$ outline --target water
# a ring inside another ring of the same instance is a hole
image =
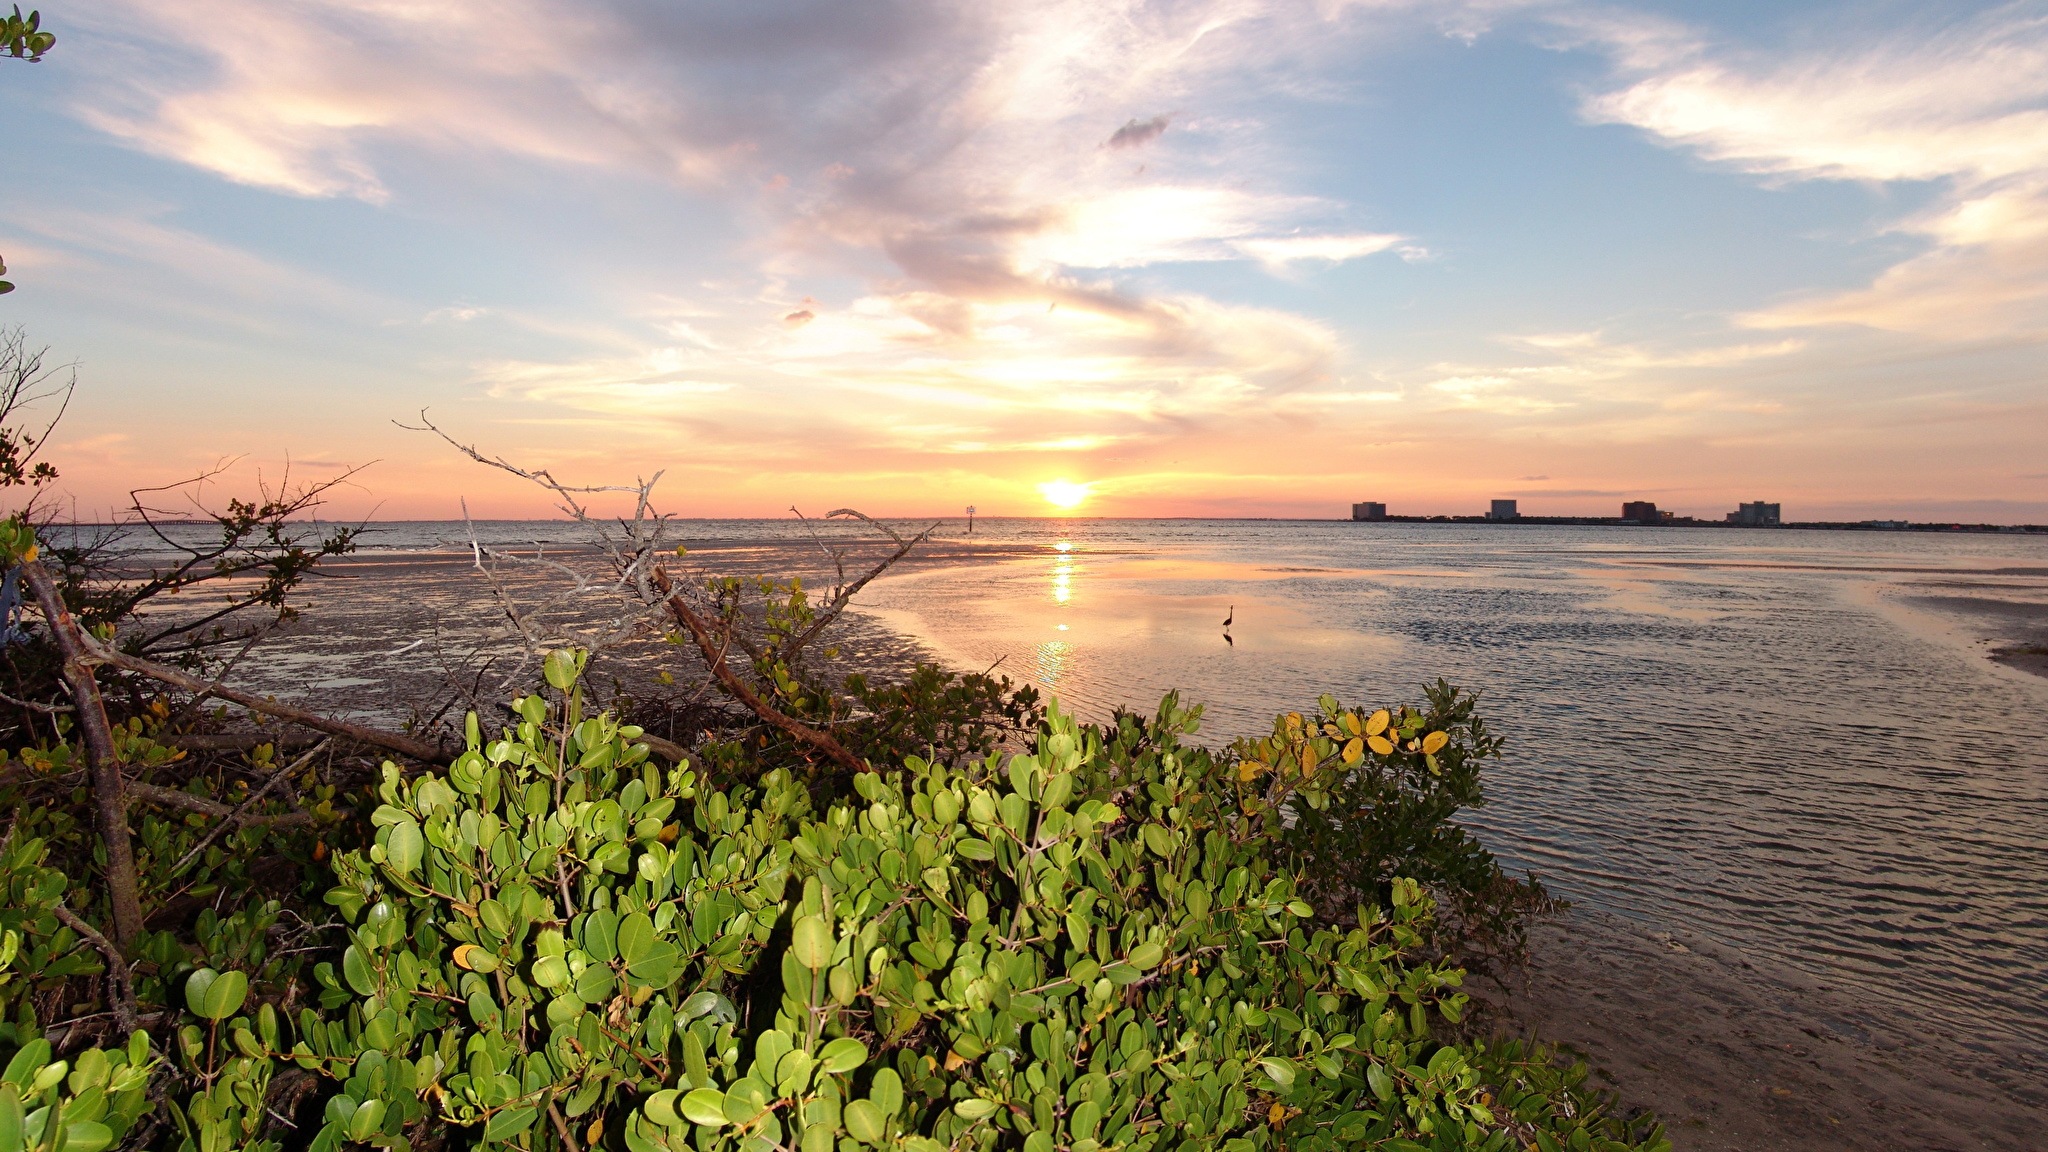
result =
[[[1419,683],[1440,676],[1484,693],[1484,715],[1512,743],[1488,782],[1492,803],[1470,822],[1511,867],[1536,869],[1556,891],[1580,903],[1692,931],[1799,966],[1865,1001],[1872,1031],[1941,1030],[2013,1068],[2038,1067],[2048,1047],[2048,681],[1985,659],[1986,642],[2048,625],[2048,538],[1985,535],[1237,522],[1023,521],[980,525],[993,538],[1041,544],[1040,554],[989,566],[925,571],[877,582],[863,602],[893,626],[917,635],[955,664],[1028,678],[1095,719],[1120,704],[1149,710],[1170,687],[1207,704],[1206,739],[1265,732],[1274,713],[1310,707],[1321,692],[1367,706],[1420,700]]]

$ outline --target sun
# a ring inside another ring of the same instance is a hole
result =
[[[1091,493],[1092,483],[1073,483],[1062,478],[1040,484],[1036,487],[1047,502],[1060,509],[1073,509],[1082,503]]]

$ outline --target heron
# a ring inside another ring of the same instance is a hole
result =
[[[1234,605],[1232,605],[1227,614],[1226,619],[1222,622],[1222,626],[1227,629],[1232,625],[1234,618]]]

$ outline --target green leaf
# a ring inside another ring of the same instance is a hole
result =
[[[352,1139],[359,1142],[365,1141],[379,1130],[387,1109],[383,1101],[378,1099],[362,1101],[349,1119],[348,1132]]]
[[[1375,1061],[1368,1064],[1367,1075],[1368,1084],[1375,1096],[1382,1102],[1391,1102],[1394,1097],[1394,1088],[1390,1077],[1382,1064]]]
[[[820,1054],[820,1062],[827,1073],[844,1073],[859,1067],[867,1060],[868,1052],[865,1043],[850,1037],[843,1037],[826,1044]]]
[[[665,987],[673,980],[675,966],[680,954],[673,945],[657,942],[652,946],[652,950],[641,959],[630,966],[628,972],[634,982],[644,986]]]
[[[1261,1059],[1259,1063],[1278,1086],[1282,1093],[1291,1092],[1297,1071],[1292,1063],[1282,1058],[1267,1057]]]
[[[879,1108],[868,1099],[850,1101],[843,1109],[842,1119],[849,1136],[863,1144],[873,1145],[881,1142],[884,1134],[886,1118]]]
[[[543,987],[551,989],[560,988],[569,983],[571,974],[569,966],[565,958],[558,956],[544,956],[534,962],[532,972],[534,981]]]
[[[824,968],[829,964],[834,942],[830,927],[822,917],[813,915],[800,918],[795,925],[792,932],[791,948],[799,963],[814,971]]]
[[[485,1125],[484,1140],[489,1141],[504,1141],[524,1131],[534,1123],[540,1111],[536,1105],[505,1110],[493,1115]]]
[[[211,968],[200,968],[191,973],[185,984],[185,997],[188,1008],[195,1015],[204,1016],[203,1007],[206,993],[220,973]]]
[[[415,820],[408,816],[391,826],[385,845],[386,859],[390,867],[401,875],[409,875],[417,870],[423,858],[425,842],[420,826]]]
[[[955,854],[970,860],[987,861],[994,859],[994,848],[987,842],[977,838],[964,838],[954,845]]]
[[[209,969],[201,969],[188,980],[186,987],[187,1002],[194,1014],[211,1021],[220,1021],[234,1014],[246,1000],[248,991],[248,979],[245,973],[235,970],[215,974]],[[207,979],[200,979],[202,973],[207,974]]]
[[[629,966],[635,965],[649,953],[655,942],[655,931],[651,919],[644,913],[635,912],[629,915],[620,922],[616,934],[616,946],[619,958]]]
[[[896,1115],[902,1107],[903,1092],[901,1079],[895,1069],[884,1066],[876,1071],[871,1081],[868,1098],[887,1115]]]
[[[616,937],[618,919],[610,909],[599,908],[588,913],[585,919],[582,938],[584,949],[601,962],[608,962],[617,958]]]
[[[643,1112],[651,1120],[666,1127],[676,1125],[679,1121],[676,1105],[682,1094],[676,1090],[670,1089],[654,1093],[647,1098],[642,1107]]]
[[[728,1121],[725,1114],[725,1095],[716,1089],[698,1088],[682,1096],[676,1108],[684,1118],[697,1125],[714,1128],[724,1126]]]
[[[101,1152],[114,1142],[114,1133],[104,1124],[88,1121],[66,1124],[63,1145],[65,1152]]]
[[[548,683],[558,691],[565,692],[575,683],[581,670],[581,662],[578,658],[581,654],[571,649],[558,649],[549,652],[544,660],[543,668],[544,676]]]
[[[575,993],[587,1004],[596,1005],[604,1003],[611,998],[614,986],[613,976],[610,969],[600,964],[592,964],[575,980]]]
[[[345,978],[350,986],[360,995],[367,996],[374,994],[378,990],[372,971],[362,952],[353,944],[344,949],[342,966]]]
[[[1140,945],[1132,950],[1127,959],[1131,966],[1141,971],[1149,970],[1157,966],[1163,958],[1163,947],[1155,942],[1149,942]]]
[[[993,1115],[999,1109],[996,1102],[979,1097],[960,1101],[954,1105],[953,1110],[961,1118],[971,1121],[978,1121]]]

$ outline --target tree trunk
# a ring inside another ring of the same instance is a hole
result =
[[[96,826],[106,854],[106,875],[116,943],[125,951],[144,927],[129,828],[124,780],[103,701],[86,656],[85,641],[48,570],[35,560],[22,564],[24,578],[41,606],[62,659],[62,675],[71,692],[86,750],[86,765],[93,786]]]

